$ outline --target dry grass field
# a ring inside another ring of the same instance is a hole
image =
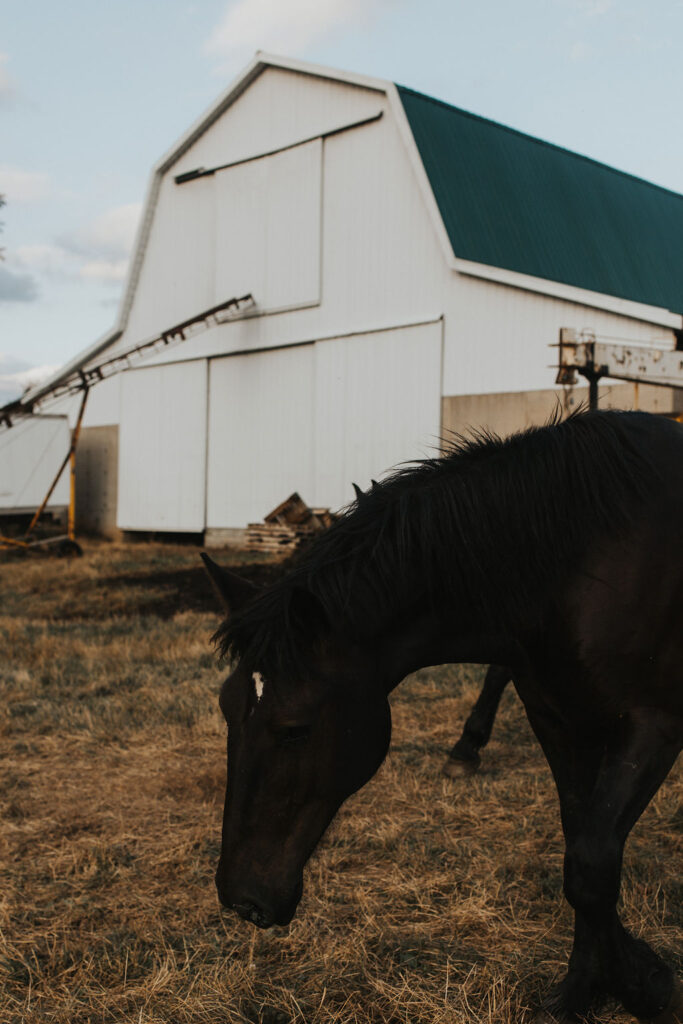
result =
[[[225,766],[225,730],[215,701],[221,678],[208,640],[218,621],[211,592],[200,571],[197,549],[179,546],[90,544],[81,560],[0,556],[1,809],[0,1020],[3,1024],[162,1024],[289,1024],[524,1023],[544,990],[561,971],[569,950],[571,920],[561,897],[562,852],[555,789],[514,694],[508,692],[479,776],[450,781],[439,774],[441,762],[477,692],[482,670],[465,667],[421,671],[404,683],[393,696],[394,739],[389,757],[375,779],[343,808],[307,869],[304,899],[290,927],[263,932],[219,909],[212,881],[219,845]],[[641,821],[627,847],[622,913],[632,930],[647,937],[683,973],[683,893],[681,836],[683,773],[679,764]],[[274,567],[249,565],[244,571],[265,579]],[[627,1020],[606,1006],[601,1022]]]

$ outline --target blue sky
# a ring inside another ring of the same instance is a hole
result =
[[[115,0],[107,5],[77,0],[25,0],[21,3],[0,0],[0,189],[8,203],[0,213],[5,260],[0,265],[0,403],[22,387],[28,368],[56,367],[93,342],[113,324],[135,227],[152,165],[218,95],[259,49],[390,79],[608,163],[683,193],[683,61],[683,0],[457,0],[148,0]]]

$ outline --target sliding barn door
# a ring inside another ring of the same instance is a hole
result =
[[[396,464],[433,453],[438,447],[440,428],[441,374],[441,322],[419,326],[320,341],[313,344],[213,359],[209,367],[207,527],[241,527],[259,520],[295,490],[310,505],[337,508],[353,500],[352,480],[365,487]]]
[[[122,378],[122,405],[119,443],[118,528],[130,530],[188,532],[202,532],[205,524],[207,362],[202,360],[127,371]]]
[[[309,504],[313,501],[314,478],[313,473],[315,437],[313,390],[314,385],[314,345],[215,359],[210,363],[207,527],[240,527],[259,520],[296,489]]]
[[[315,387],[316,408],[315,481],[315,504],[338,507],[354,499],[352,480],[365,489],[371,481],[402,462],[435,453],[440,432],[442,326],[440,322],[329,340],[316,344]]]

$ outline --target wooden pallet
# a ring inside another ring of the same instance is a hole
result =
[[[303,500],[298,493],[296,491],[265,517],[264,522],[248,524],[245,545],[248,551],[269,554],[280,554],[284,556],[294,551],[302,541],[317,532],[328,528],[336,517],[326,508],[311,509]]]
[[[283,524],[292,525],[304,523],[311,517],[311,510],[296,491],[263,518],[267,524]]]
[[[308,537],[315,531],[315,527],[303,526],[291,526],[287,524],[275,523],[250,523],[247,528],[246,541],[246,549],[253,552],[278,553],[287,554],[295,550],[302,540]]]

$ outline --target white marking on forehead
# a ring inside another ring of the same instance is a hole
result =
[[[260,673],[257,671],[253,673],[253,678],[257,701],[260,701],[263,694],[264,688],[264,682],[263,678]]]

